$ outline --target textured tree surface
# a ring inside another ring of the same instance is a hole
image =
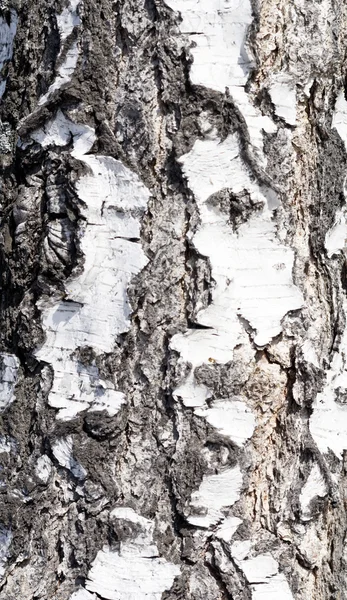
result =
[[[75,0],[8,0],[0,3],[1,310],[0,315],[0,598],[13,600],[347,600],[346,498],[347,420],[347,301],[345,180],[347,165],[347,102],[345,97],[347,4],[331,0]]]

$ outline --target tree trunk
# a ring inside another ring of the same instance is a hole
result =
[[[15,600],[347,600],[346,502],[347,434],[347,302],[345,177],[347,165],[347,103],[345,95],[347,4],[333,0],[121,0],[4,0],[0,5],[1,313],[0,397],[1,415],[0,557],[1,599]]]

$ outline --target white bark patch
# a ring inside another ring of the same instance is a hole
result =
[[[173,391],[173,396],[176,400],[181,399],[186,407],[204,407],[207,399],[211,397],[211,391],[204,385],[199,385],[195,383],[194,372],[195,367],[202,363],[192,363],[192,369],[189,375],[184,382]],[[205,336],[195,335],[189,331],[184,334],[178,334],[173,337],[170,344],[171,348],[179,352],[182,349],[187,350],[187,348],[191,346],[189,342],[192,341],[194,345],[198,345],[200,339],[203,344],[205,344]],[[182,352],[180,361],[184,361],[183,354]]]
[[[233,552],[234,560],[244,573],[247,580],[251,586],[252,596],[252,600],[294,600],[288,583],[284,575],[278,572],[278,562],[268,553],[249,558],[238,559]]]
[[[92,594],[85,590],[85,589],[81,589],[75,592],[70,596],[70,600],[97,600],[97,598],[95,594]]]
[[[54,371],[54,382],[49,398],[50,405],[60,410],[58,418],[70,419],[83,410],[106,410],[113,417],[124,402],[124,395],[114,390],[114,384],[101,378],[95,364],[84,366],[72,354],[78,347],[90,346],[98,353],[112,351],[116,337],[129,329],[131,311],[127,297],[127,288],[133,276],[141,271],[148,262],[139,242],[141,222],[150,194],[135,174],[111,157],[85,155],[94,143],[95,135],[91,128],[74,124],[58,110],[57,116],[43,128],[33,133],[32,137],[44,147],[52,145],[64,146],[73,138],[72,155],[85,163],[90,172],[80,178],[76,187],[79,197],[86,208],[82,210],[86,223],[81,232],[81,248],[84,254],[84,271],[77,277],[71,277],[66,283],[66,297],[64,301],[43,301],[40,306],[43,310],[43,322],[46,333],[46,342],[36,353],[37,358],[52,364]]]
[[[270,118],[262,116],[258,109],[253,106],[244,88],[254,61],[246,45],[247,31],[252,22],[252,9],[250,0],[192,0],[165,0],[167,5],[174,10],[181,12],[182,22],[180,26],[181,32],[188,35],[194,45],[191,49],[193,60],[190,72],[190,77],[193,84],[203,86],[224,93],[227,87],[234,101],[242,113],[247,124],[252,145],[258,152],[260,160],[265,164],[265,159],[262,154],[263,146],[263,140],[262,129],[270,133],[277,130]]]
[[[346,216],[344,211],[338,210],[335,217],[335,222],[331,230],[327,232],[325,239],[325,247],[330,258],[345,248],[347,236]],[[345,145],[347,151],[347,102],[345,98],[344,90],[342,89],[339,94],[336,101],[335,110],[333,116],[332,125],[337,131]]]
[[[310,505],[312,500],[317,497],[323,498],[327,493],[327,487],[318,465],[314,465],[305,484],[302,489],[300,495],[300,503],[303,521],[308,521],[312,518],[311,514]]]
[[[333,113],[332,127],[336,129],[344,143],[347,150],[347,102],[344,94],[344,90],[342,89],[337,97],[334,114]]]
[[[10,453],[13,448],[14,444],[12,440],[8,436],[0,435],[0,453]]]
[[[213,291],[213,300],[211,306],[199,314],[199,323],[218,329],[222,326],[223,315],[230,334],[232,322],[238,322],[239,315],[248,321],[255,331],[254,343],[262,348],[282,331],[281,321],[288,312],[302,307],[303,301],[301,293],[294,285],[292,279],[292,271],[294,260],[294,251],[280,243],[276,236],[276,227],[268,211],[264,210],[260,215],[253,216],[248,222],[240,226],[237,233],[233,233],[225,218],[218,223],[205,222],[194,237],[194,243],[201,254],[209,257],[216,286]]]
[[[66,41],[72,32],[74,28],[80,25],[81,21],[77,13],[77,9],[80,3],[80,0],[70,0],[68,7],[65,7],[61,14],[56,16],[59,33],[61,46],[57,61],[60,62],[63,51],[66,51],[66,56],[59,66],[57,72],[57,76],[49,88],[46,94],[40,98],[38,105],[41,106],[45,104],[50,98],[54,92],[70,82],[72,76],[76,68],[79,54],[79,50],[77,41],[73,41],[70,48],[66,48]]]
[[[56,459],[61,466],[71,471],[74,476],[79,479],[85,479],[87,474],[86,470],[74,459],[73,454],[73,441],[71,435],[66,438],[62,438],[56,441],[52,446],[52,451]]]
[[[13,44],[16,33],[17,28],[18,18],[16,11],[13,9],[11,9],[10,14],[10,22],[8,23],[7,19],[1,16],[0,17],[0,73],[2,73],[5,65],[12,59],[13,51]],[[7,78],[0,74],[0,100],[5,92]]]
[[[12,534],[10,530],[1,525],[0,528],[0,581],[4,577],[5,573],[5,567],[9,549],[12,541]]]
[[[137,514],[133,509],[129,507],[120,506],[113,509],[110,513],[110,519],[118,519],[121,521],[128,521],[141,527],[142,531],[141,535],[148,536],[152,539],[154,528],[154,522],[142,516]],[[140,536],[136,536],[137,541]]]
[[[310,430],[320,450],[326,453],[329,449],[333,451],[338,458],[342,458],[343,451],[347,449],[347,406],[341,406],[337,405],[334,399],[334,393],[332,388],[327,388],[323,394],[319,394],[314,405],[314,412],[310,420]]]
[[[261,188],[250,175],[241,157],[238,136],[234,134],[229,135],[222,143],[213,130],[207,139],[196,141],[191,151],[180,157],[179,161],[182,165],[182,169],[188,180],[190,188],[194,193],[203,221],[219,222],[220,217],[213,208],[206,203],[207,199],[213,194],[225,188],[230,188],[235,195],[247,189],[253,202],[264,204],[268,202],[271,209],[271,203],[277,200],[269,196],[272,192],[266,187]]]
[[[325,247],[327,251],[329,258],[340,253],[344,248],[346,244],[347,236],[347,228],[345,215],[343,211],[337,211],[335,218],[335,222],[333,226],[327,233],[325,237]]]
[[[68,355],[76,348],[72,344],[84,343],[78,338],[81,328],[78,312],[81,310],[81,306],[68,303],[61,303],[54,306],[50,312],[45,306],[43,325],[46,332],[46,341],[44,345],[36,354],[37,358],[51,364],[54,371],[54,379],[52,388],[49,394],[49,404],[54,408],[59,409],[58,418],[65,420],[73,419],[82,410],[96,411],[105,410],[111,416],[115,416],[125,401],[124,394],[115,390],[113,383],[100,376],[98,368],[94,365],[86,366]],[[76,318],[69,319],[69,314]]]
[[[250,540],[238,540],[233,543],[230,549],[231,555],[234,559],[238,563],[246,558],[251,550],[252,544]]]
[[[329,449],[333,451],[338,458],[342,458],[343,451],[347,449],[347,336],[347,328],[345,328],[340,344],[339,351],[334,354],[327,376],[326,383],[323,392],[319,393],[313,405],[313,413],[310,419],[310,431],[321,452],[326,453]],[[347,314],[347,302],[344,306],[344,313]]]
[[[42,455],[44,456],[39,457],[36,464],[35,473],[39,480],[46,484],[48,481],[52,471],[52,463],[48,456],[46,455]]]
[[[257,585],[251,585],[252,595],[252,600],[294,600],[291,590],[287,581],[283,574],[277,574],[268,580],[261,583]]]
[[[14,391],[17,380],[19,366],[20,364],[18,359],[14,354],[2,353],[0,355],[0,410],[5,410],[15,399],[15,395]]]
[[[64,8],[61,14],[56,17],[58,26],[61,43],[63,43],[66,39],[72,32],[75,27],[81,24],[80,18],[77,13],[77,10],[81,0],[71,0],[69,6]]]
[[[276,115],[282,118],[287,124],[294,126],[296,125],[296,89],[292,79],[286,73],[279,73],[273,76],[273,80],[269,88],[269,93],[273,104],[274,104]]]
[[[337,405],[334,399],[334,391],[331,387],[327,387],[323,394],[319,394],[314,404],[314,411],[310,421],[310,430],[320,450],[325,454],[329,449],[333,451],[338,458],[342,458],[343,451],[347,448],[347,406],[341,406]]]
[[[152,539],[154,527],[153,522],[138,515],[130,508],[122,507],[114,510],[110,513],[110,517],[130,525],[135,525],[135,535],[129,534],[130,539],[122,540],[118,550],[113,551],[107,545],[99,551],[88,575],[86,587],[90,592],[94,592],[107,600],[160,600],[163,592],[170,589],[175,577],[180,574],[180,568],[164,559],[159,557],[158,550]]]
[[[259,555],[253,558],[248,558],[240,563],[242,569],[249,583],[267,583],[267,580],[272,578],[278,574],[278,564],[270,554],[262,554],[264,555]]]
[[[110,519],[116,524],[115,527],[120,524],[122,539],[120,546],[122,554],[131,554],[135,552],[147,557],[158,557],[158,548],[153,542],[154,522],[139,515],[131,508],[127,507],[118,507],[110,512]],[[125,534],[125,526],[128,528]]]
[[[194,492],[192,495],[189,507],[189,516],[187,516],[188,522],[199,527],[207,528],[217,523],[224,518],[224,509],[231,507],[240,497],[241,488],[243,477],[240,469],[237,465],[236,467],[227,469],[219,474],[204,477],[198,491]]]
[[[52,145],[61,146],[67,145],[73,136],[73,149],[71,152],[72,156],[84,161],[83,155],[89,151],[96,139],[95,131],[86,125],[78,125],[67,119],[59,108],[54,119],[49,120],[41,129],[36,130],[30,134],[30,137],[40,144],[43,148],[47,148]]]
[[[215,537],[226,542],[230,542],[233,536],[236,532],[239,526],[242,522],[242,520],[236,517],[227,517],[223,522],[221,526],[217,530],[215,533]]]
[[[253,434],[255,426],[255,418],[251,410],[243,401],[236,399],[227,399],[225,400],[217,400],[209,407],[198,408],[194,411],[197,416],[205,418],[209,424],[216,428],[222,435],[224,435],[241,447],[250,439]]]
[[[306,361],[311,364],[318,368],[320,368],[319,360],[317,354],[316,350],[311,339],[306,339],[302,345],[302,349],[303,355]]]
[[[77,42],[74,42],[71,47],[67,52],[66,57],[61,65],[59,66],[57,76],[54,81],[49,88],[46,94],[41,97],[38,103],[39,107],[40,106],[44,105],[50,98],[54,92],[61,88],[65,85],[70,82],[72,76],[76,68],[79,52]]]
[[[191,70],[192,81],[198,85],[224,92],[226,87],[241,86],[245,85],[252,63],[252,59],[246,46],[246,39],[248,28],[252,22],[252,9],[249,0],[191,0],[167,0],[166,2],[172,9],[181,13],[182,19],[180,26],[182,33],[189,34],[195,46],[192,50],[194,61]]]
[[[160,600],[164,591],[170,589],[175,578],[180,572],[179,567],[168,562],[161,558],[147,557],[131,553],[125,556],[115,551],[111,551],[107,546],[98,554],[89,573],[86,585],[87,589],[95,592],[107,600]]]

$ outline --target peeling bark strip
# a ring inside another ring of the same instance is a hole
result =
[[[346,62],[347,6],[329,0],[313,3],[306,0],[149,0],[62,0],[12,1],[0,3],[1,326],[0,331],[0,596],[6,600],[339,600],[347,599],[347,537],[345,460],[347,448],[346,210],[347,136]]]

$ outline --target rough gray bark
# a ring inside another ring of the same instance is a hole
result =
[[[346,555],[346,328],[345,199],[347,108],[345,96],[347,12],[343,2],[298,0],[227,1],[95,0],[16,0],[1,3],[0,32],[1,85],[5,86],[1,107],[1,221],[0,522],[1,599],[10,600],[229,600],[342,600],[347,598]]]

